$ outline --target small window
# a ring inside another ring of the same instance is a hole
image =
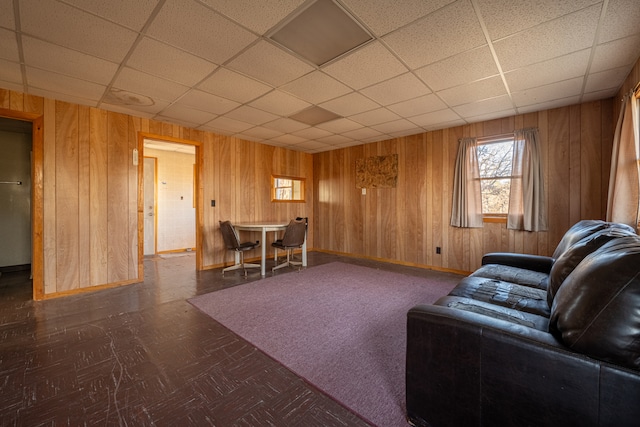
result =
[[[477,150],[481,184],[482,200],[482,207],[483,215],[491,217],[497,217],[506,216],[508,212],[511,181],[513,150],[514,141],[512,137],[487,141],[478,141]]]
[[[272,176],[272,202],[305,202],[305,179],[301,178],[281,176]]]

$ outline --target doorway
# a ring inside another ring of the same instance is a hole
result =
[[[0,117],[0,148],[2,152],[0,159],[0,218],[0,241],[5,242],[0,248],[0,272],[27,270],[31,269],[32,249],[31,201],[32,145],[32,123],[24,121]]]
[[[143,228],[144,256],[153,256],[164,257],[175,256],[189,252],[196,252],[196,268],[199,264],[197,225],[197,190],[196,192],[198,146],[191,142],[146,135],[143,139],[143,207]]]

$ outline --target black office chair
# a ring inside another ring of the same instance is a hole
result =
[[[301,248],[305,242],[308,224],[308,218],[299,218],[291,220],[286,229],[283,238],[272,243],[272,246],[277,249],[285,250],[287,254],[286,261],[273,267],[272,271],[289,266],[301,266],[303,262],[295,261],[293,259],[293,253],[294,249]]]
[[[222,270],[223,276],[226,271],[241,269],[244,271],[244,275],[247,276],[247,272],[246,268],[261,268],[260,264],[244,263],[244,252],[254,249],[259,246],[259,241],[253,242],[248,242],[240,243],[239,237],[237,231],[230,221],[219,221],[220,228],[226,248],[240,254],[240,263],[234,264],[233,266],[227,267]]]

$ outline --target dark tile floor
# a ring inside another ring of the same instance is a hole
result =
[[[367,426],[363,420],[209,317],[201,313],[186,301],[190,297],[261,279],[259,273],[251,272],[246,280],[240,272],[228,272],[223,278],[220,269],[196,272],[194,253],[145,258],[145,279],[143,283],[46,301],[34,302],[28,272],[3,273],[0,277],[0,425],[39,426],[76,425],[162,426],[169,425],[264,426]],[[419,269],[313,252],[309,254],[309,267],[337,260],[410,274],[422,274]],[[297,274],[286,270],[276,274]]]

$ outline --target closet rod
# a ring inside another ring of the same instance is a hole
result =
[[[0,184],[9,184],[22,185],[22,181],[0,181]]]

